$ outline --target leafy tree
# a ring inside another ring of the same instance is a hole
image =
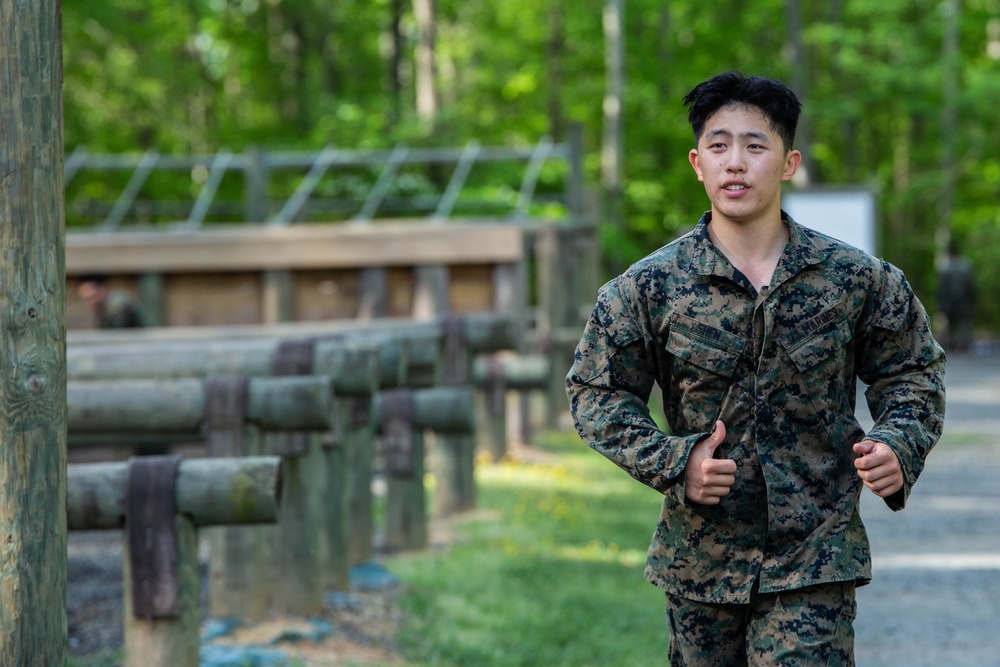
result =
[[[253,147],[319,149],[327,145],[364,149],[396,145],[526,144],[548,135],[563,141],[570,121],[584,127],[585,169],[591,183],[598,183],[604,81],[603,0],[497,1],[435,0],[434,7],[436,82],[440,105],[431,127],[417,116],[414,54],[420,36],[411,1],[330,2],[323,0],[94,0],[63,5],[66,147],[87,146],[91,151],[188,153]],[[994,0],[767,0],[714,2],[631,0],[625,4],[626,47],[624,229],[604,229],[605,253],[618,265],[633,261],[690,227],[708,204],[684,157],[693,144],[680,100],[695,83],[731,67],[802,83],[806,106],[800,147],[811,155],[810,176],[813,185],[864,184],[877,192],[881,253],[905,270],[921,296],[933,309],[934,263],[939,228],[949,229],[973,259],[983,294],[1000,291],[1000,269],[995,268],[1000,241],[998,130],[993,111],[1000,94],[1000,8]],[[960,11],[957,67],[951,71],[941,56],[948,10]],[[471,187],[517,189],[519,171],[496,169],[472,176]],[[948,81],[955,83],[956,122],[949,124],[943,111]],[[982,299],[981,322],[998,328],[1000,306]],[[950,183],[954,182],[950,220],[939,220]],[[559,189],[562,174],[545,172],[541,188]],[[953,146],[955,170],[950,181],[941,168]]]

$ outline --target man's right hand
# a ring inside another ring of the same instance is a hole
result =
[[[724,423],[718,419],[711,435],[697,443],[691,451],[685,472],[685,495],[689,501],[704,505],[717,505],[730,491],[735,482],[736,462],[731,459],[715,459],[714,454],[717,447],[725,440],[726,430]]]

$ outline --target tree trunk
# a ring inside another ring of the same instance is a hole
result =
[[[558,7],[551,7],[548,13],[549,32],[547,46],[546,63],[548,75],[548,81],[546,87],[550,134],[554,141],[560,142],[565,132],[565,121],[562,100],[562,92],[564,77],[564,71],[563,60],[565,56],[565,21],[562,9]]]
[[[941,166],[942,182],[938,210],[938,223],[935,232],[935,250],[937,262],[943,262],[951,237],[951,220],[953,213],[954,186],[956,178],[955,146],[958,117],[957,102],[958,98],[959,62],[959,37],[961,10],[961,0],[948,0],[942,4],[946,14],[942,44],[943,87],[942,92],[941,143],[942,149]]]
[[[419,33],[419,38],[415,51],[416,108],[418,117],[432,130],[438,109],[438,99],[435,84],[435,10],[433,0],[413,0],[414,13]]]
[[[796,180],[806,185],[816,181],[816,166],[812,151],[813,136],[812,125],[812,111],[808,104],[808,67],[806,62],[802,31],[801,8],[799,0],[787,0],[786,15],[788,26],[788,35],[789,57],[792,73],[791,86],[803,104],[803,111],[798,124],[796,147],[802,147],[802,164]]]
[[[61,15],[59,0],[0,1],[0,217],[0,244],[4,255],[0,267],[0,365],[0,622],[0,664],[13,667],[60,666],[66,664],[66,523],[65,272],[63,182]]]
[[[401,30],[401,23],[403,11],[403,0],[392,0],[390,27],[390,37],[391,49],[389,65],[389,79],[391,100],[390,105],[390,125],[396,125],[402,118],[402,88],[401,72],[403,56],[404,42]]]
[[[606,200],[606,220],[617,230],[621,230],[624,224],[623,201],[623,163],[624,159],[623,136],[624,56],[624,0],[607,0],[604,10],[603,22],[605,45],[606,89],[603,106],[604,115],[601,160],[601,178]]]

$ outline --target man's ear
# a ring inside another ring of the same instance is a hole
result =
[[[802,158],[801,153],[797,150],[790,150],[786,157],[786,165],[781,178],[782,181],[790,181],[794,176],[801,164]]]
[[[699,162],[698,150],[692,149],[689,153],[689,161],[691,165],[696,173],[699,181],[703,181],[703,177]]]

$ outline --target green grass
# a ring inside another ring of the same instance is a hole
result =
[[[539,448],[554,455],[545,463],[505,463],[477,466],[478,510],[455,527],[459,539],[447,549],[392,558],[385,564],[403,580],[406,591],[400,601],[406,619],[399,639],[404,655],[414,664],[433,666],[508,666],[585,667],[665,664],[667,633],[663,619],[663,595],[642,578],[646,549],[659,512],[660,496],[631,478],[581,443],[574,433],[553,433],[540,438]]]

